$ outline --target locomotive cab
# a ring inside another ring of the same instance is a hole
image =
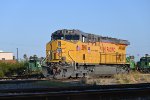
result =
[[[66,42],[64,41],[69,41],[73,43],[74,43],[80,40],[80,36],[81,38],[80,34],[74,33],[74,32],[70,30],[71,31],[67,30],[60,30],[55,32],[53,34],[52,32],[51,40],[48,44],[47,42],[46,53],[47,57],[45,58],[47,58],[47,62],[61,62],[65,60],[66,59],[65,55],[62,54],[66,52],[68,51],[63,50],[68,47],[65,47]],[[75,34],[72,34],[73,33]]]

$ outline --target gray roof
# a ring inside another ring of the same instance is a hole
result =
[[[118,44],[124,44],[129,45],[130,43],[126,40],[119,39],[110,37],[107,37],[103,36],[90,33],[86,33],[76,29],[69,30],[67,29],[61,29],[63,30],[58,30],[53,33],[52,32],[52,36],[54,34],[60,34],[60,33],[65,35],[68,34],[76,34],[82,36],[84,36],[85,37],[87,42],[97,42],[95,41],[104,42],[108,42]]]

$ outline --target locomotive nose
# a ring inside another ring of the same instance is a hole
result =
[[[56,45],[53,53],[54,57],[53,56],[54,59],[52,60],[61,60],[61,55],[62,51],[61,46],[61,41],[57,41],[54,45]]]
[[[47,61],[50,62],[59,62],[61,60],[62,52],[61,45],[61,41],[57,40],[53,41],[52,41],[47,44]]]

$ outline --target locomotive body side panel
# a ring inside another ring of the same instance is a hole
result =
[[[84,43],[80,41],[73,42],[69,41],[61,40],[56,40],[48,43],[46,48],[47,62],[59,62],[63,60],[65,60],[65,62],[70,63],[75,62],[79,64],[93,65],[102,64],[124,64],[126,61],[126,45],[121,44],[105,43],[101,42],[91,43]],[[59,43],[61,43],[61,46],[58,46]]]

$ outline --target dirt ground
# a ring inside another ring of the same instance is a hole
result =
[[[103,85],[107,85],[118,84],[130,84],[145,83],[150,83],[150,74],[145,74],[137,72],[129,72],[131,73],[123,74],[119,74],[112,76],[114,77],[104,78],[100,78],[102,77],[97,78],[91,77],[92,78],[81,79],[81,82],[87,84]]]

